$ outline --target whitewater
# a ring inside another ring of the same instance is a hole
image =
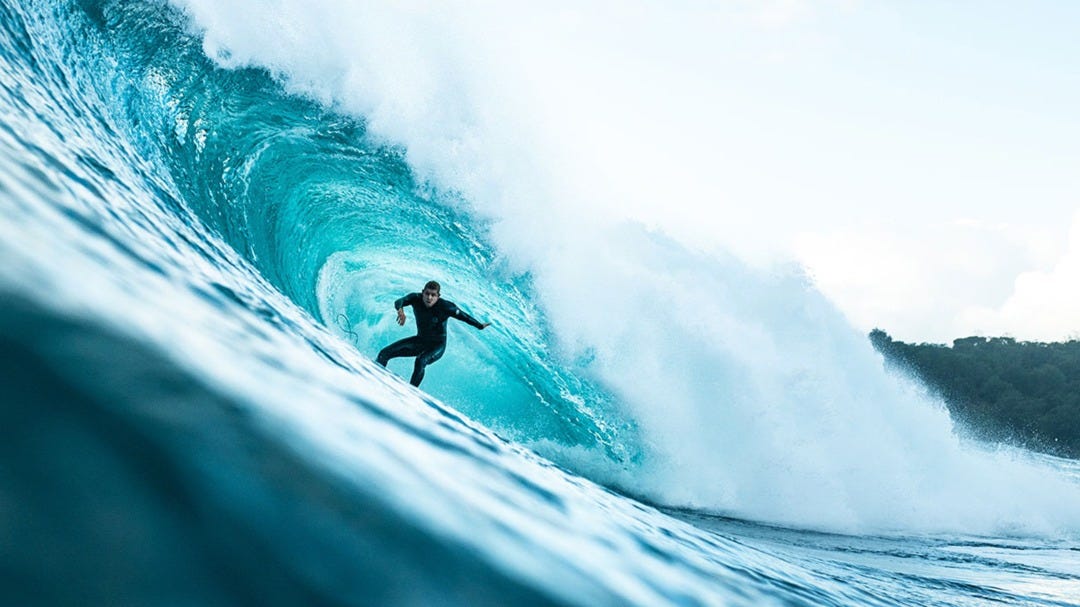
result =
[[[0,602],[13,605],[224,604],[911,605],[1080,605],[1080,467],[1075,462],[964,441],[940,402],[906,377],[888,371],[869,343],[793,264],[756,265],[720,248],[703,249],[645,217],[636,173],[673,184],[669,196],[695,192],[695,176],[679,150],[650,150],[650,137],[664,120],[647,105],[604,106],[599,90],[618,90],[629,76],[583,46],[589,23],[570,6],[382,4],[357,2],[0,0],[0,338],[4,362],[0,367]],[[444,295],[492,326],[482,332],[452,325],[446,357],[428,369],[422,391],[407,385],[408,363],[374,364],[378,348],[408,334],[394,323],[393,300],[439,279]],[[608,112],[626,128],[615,133],[573,118]],[[702,201],[702,212],[742,214],[735,201]],[[596,162],[596,150],[631,150],[614,166]]]

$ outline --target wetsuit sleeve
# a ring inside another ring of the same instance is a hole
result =
[[[396,300],[394,304],[395,309],[399,310],[406,306],[413,305],[421,295],[418,293],[411,293]]]
[[[483,329],[483,324],[467,313],[463,311],[455,305],[451,304],[452,308],[451,311],[451,315],[455,318],[473,326],[479,329]]]

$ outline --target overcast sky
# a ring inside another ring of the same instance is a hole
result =
[[[609,92],[625,87],[627,115],[609,106],[595,131],[610,127],[604,149],[627,151],[609,155],[611,179],[621,182],[637,214],[703,245],[718,244],[756,261],[790,255],[804,264],[822,290],[864,331],[877,326],[904,340],[946,341],[975,333],[1049,340],[1080,336],[1080,226],[1075,226],[1080,191],[1080,2],[798,2],[691,3],[686,9],[644,10],[583,30],[613,37],[591,42],[625,52],[611,63]],[[603,14],[572,17],[601,23]]]

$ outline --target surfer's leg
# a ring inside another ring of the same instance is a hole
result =
[[[436,345],[432,348],[417,355],[414,365],[414,371],[410,380],[410,383],[415,386],[419,386],[425,376],[425,367],[441,358],[445,350],[445,342]]]
[[[415,335],[395,342],[382,349],[377,356],[376,362],[385,367],[388,361],[394,358],[411,356],[415,356],[423,351],[423,345]]]

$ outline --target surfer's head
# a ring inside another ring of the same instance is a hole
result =
[[[422,299],[425,306],[430,308],[437,302],[440,296],[441,290],[440,284],[435,281],[429,281],[425,286],[422,292]]]

